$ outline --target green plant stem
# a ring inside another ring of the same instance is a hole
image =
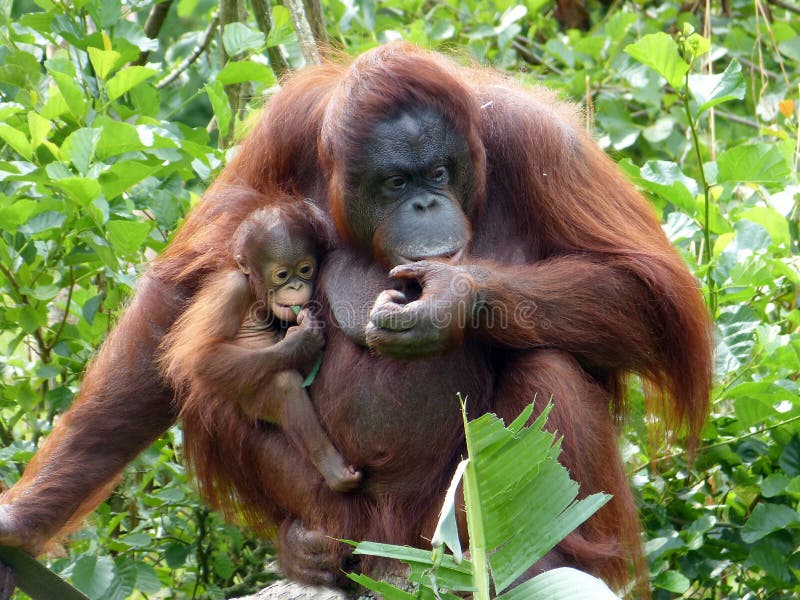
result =
[[[482,522],[480,518],[480,498],[474,464],[471,462],[467,464],[463,479],[463,489],[465,500],[467,523],[469,538],[470,558],[473,568],[472,577],[476,590],[473,596],[473,600],[490,600],[489,566],[486,548],[486,540]],[[468,456],[473,456],[473,450],[469,433],[465,403],[459,396],[462,406],[462,414],[464,422],[464,427],[467,434],[466,439]]]
[[[690,109],[690,103],[688,81],[689,74],[687,71],[682,98],[683,104],[692,138],[694,148],[698,164],[700,180],[704,196],[704,222],[703,226],[704,242],[703,260],[706,267],[706,280],[709,291],[709,306],[711,314],[715,314],[717,305],[717,292],[711,269],[712,254],[710,228],[710,206],[711,202],[710,191],[705,174],[696,124]]]

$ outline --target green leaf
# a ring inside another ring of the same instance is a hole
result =
[[[114,561],[115,569],[115,576],[108,589],[103,596],[103,600],[124,600],[130,597],[134,591],[137,577],[136,565],[134,561],[124,556],[120,556]]]
[[[224,91],[223,85],[220,81],[216,81],[206,86],[206,90],[214,112],[219,130],[222,137],[226,137],[230,129],[232,114],[228,97]]]
[[[474,527],[478,527],[476,542],[482,545],[487,554],[496,591],[502,592],[568,534],[611,499],[609,495],[595,494],[577,502],[578,484],[571,480],[567,471],[556,461],[560,448],[553,434],[543,429],[549,410],[545,410],[532,425],[517,432],[504,427],[503,422],[494,415],[486,414],[467,424],[467,440],[470,462],[466,469],[464,489],[470,526],[470,547],[473,551]],[[474,568],[480,569],[473,552]],[[526,456],[526,461],[518,461],[518,456]],[[531,505],[539,507],[535,512],[530,510]]]
[[[157,74],[157,71],[143,66],[130,66],[123,69],[108,81],[107,90],[109,100],[114,100],[120,97],[132,89],[136,86]]]
[[[22,199],[16,201],[9,205],[0,207],[0,229],[8,231],[15,231],[18,227],[26,222],[36,211],[38,207],[38,203],[33,200]]]
[[[688,57],[690,62],[710,51],[711,47],[710,40],[701,35],[696,33],[692,33],[686,38],[681,40],[682,47]]]
[[[103,50],[90,46],[87,50],[92,65],[98,78],[105,81],[122,57],[121,53],[111,50]]]
[[[136,587],[137,591],[147,594],[155,594],[161,590],[161,583],[155,570],[151,565],[143,562],[136,562],[137,572]]]
[[[98,118],[97,123],[101,124],[101,136],[96,149],[97,158],[102,160],[125,153],[139,151],[148,148],[143,142],[136,127],[130,124],[110,119],[100,120]]]
[[[622,41],[625,36],[630,29],[637,21],[637,15],[627,12],[616,12],[609,17],[604,27],[604,32],[607,37],[616,42]]]
[[[264,47],[266,39],[263,33],[255,30],[240,22],[234,22],[225,26],[223,33],[223,42],[226,52],[231,56],[235,56],[247,50],[258,50]]]
[[[792,480],[788,477],[780,473],[773,473],[764,478],[761,484],[761,489],[762,495],[766,498],[770,498],[778,496],[784,493]]]
[[[272,7],[272,28],[269,33],[266,43],[267,47],[272,47],[288,43],[295,39],[295,34],[290,14],[287,8],[281,5],[276,5]]]
[[[27,116],[29,130],[31,138],[31,145],[34,149],[39,147],[49,136],[53,130],[53,125],[51,121],[43,117],[34,111],[30,111]]]
[[[794,435],[784,448],[779,459],[779,466],[785,473],[792,477],[800,475],[800,438]]]
[[[513,24],[526,16],[528,11],[526,6],[519,4],[510,7],[501,15],[499,23],[496,30],[497,35],[508,29]]]
[[[753,543],[761,539],[772,532],[782,530],[791,525],[795,525],[800,523],[800,516],[797,511],[785,505],[766,503],[762,502],[757,505],[749,518],[742,528],[741,536],[743,541],[747,543]]]
[[[99,180],[105,198],[110,201],[131,188],[131,187],[161,170],[164,167],[158,162],[147,163],[140,161],[123,161],[113,165],[105,172],[100,175]]]
[[[51,71],[51,75],[63,97],[71,114],[80,119],[85,116],[89,108],[87,101],[81,89],[69,75],[63,73]]]
[[[268,86],[274,85],[276,81],[275,75],[269,66],[247,60],[248,61],[236,61],[228,62],[222,70],[217,74],[217,80],[227,85],[249,81],[256,81]]]
[[[664,589],[677,594],[682,594],[686,592],[691,585],[691,581],[684,575],[677,571],[670,570],[659,574],[653,581],[654,585],[659,588]]]
[[[800,37],[796,34],[788,40],[781,42],[778,46],[778,48],[782,54],[797,62],[800,62]]]
[[[111,220],[106,224],[107,232],[107,236],[109,241],[117,253],[124,256],[130,255],[140,250],[142,244],[147,237],[151,228],[150,224],[136,221],[115,220]]]
[[[236,567],[228,553],[224,551],[218,551],[214,553],[212,558],[214,571],[219,577],[226,580],[231,578],[236,571]]]
[[[640,171],[640,175],[643,181],[639,182],[643,187],[657,194],[689,214],[694,214],[695,197],[698,193],[698,186],[696,181],[683,173],[677,163],[666,161],[652,160],[646,162]]]
[[[697,113],[698,115],[710,108],[727,101],[744,98],[746,90],[745,81],[741,72],[741,65],[734,59],[728,66],[723,73],[715,75],[690,74],[688,80],[689,91],[698,104]]]
[[[5,122],[8,118],[25,110],[25,106],[21,104],[14,102],[0,102],[0,122]]]
[[[438,548],[445,544],[452,551],[455,563],[460,563],[462,559],[462,549],[460,544],[456,514],[455,500],[457,490],[468,462],[466,459],[459,463],[445,497],[437,525],[431,543],[434,549]]]
[[[15,151],[20,155],[27,160],[31,160],[33,156],[33,149],[30,141],[25,134],[25,133],[5,123],[0,123],[0,139],[6,143]]]
[[[101,194],[101,187],[97,180],[84,177],[70,177],[68,178],[60,179],[53,182],[54,187],[58,188],[64,192],[69,200],[83,208],[89,204]]]
[[[199,0],[179,0],[178,5],[177,11],[178,15],[183,18],[191,17],[195,12],[199,4]]]
[[[344,541],[356,547],[353,554],[374,556],[402,561],[411,567],[410,580],[424,583],[426,573],[436,564],[436,578],[441,585],[453,591],[474,591],[471,575],[472,569],[471,561],[465,560],[457,564],[451,555],[445,555],[436,560],[432,551],[416,548],[371,542],[356,543]]]
[[[89,10],[93,20],[99,29],[107,29],[118,23],[121,18],[121,0],[96,0],[88,4]]]
[[[375,580],[365,575],[361,574],[348,573],[348,578],[365,588],[379,593],[384,600],[414,600],[418,597],[411,593],[399,589],[385,582]]]
[[[64,141],[61,147],[61,150],[65,159],[69,159],[81,175],[85,175],[94,156],[95,150],[101,134],[100,130],[89,128],[80,128],[71,133]]]
[[[86,555],[77,560],[73,569],[72,578],[73,585],[91,598],[99,598],[110,586],[114,578],[114,563],[108,556],[99,556]]]
[[[788,248],[791,243],[791,236],[789,228],[789,223],[785,217],[770,207],[762,206],[757,206],[746,210],[741,213],[740,218],[759,224],[767,230],[773,243],[777,246],[783,245]]]
[[[625,52],[635,59],[656,71],[676,90],[682,89],[685,77],[689,70],[689,66],[680,55],[676,42],[666,33],[660,32],[646,35],[636,42],[625,47]]]
[[[60,212],[49,210],[40,213],[31,218],[23,225],[18,229],[23,232],[30,235],[44,232],[53,229],[61,227],[66,220],[66,216]]]
[[[791,173],[791,168],[780,149],[774,145],[762,143],[735,146],[720,154],[717,162],[719,167],[718,183],[729,182],[775,183],[786,182]]]
[[[536,599],[559,600],[619,600],[618,596],[613,593],[603,581],[591,575],[573,568],[561,567],[540,574],[510,591],[497,597],[496,600],[532,600]]]

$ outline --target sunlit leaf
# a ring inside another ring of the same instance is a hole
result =
[[[141,83],[156,75],[158,71],[142,66],[130,66],[123,69],[112,77],[108,82],[107,87],[107,91],[109,100],[114,100],[120,97]]]
[[[33,155],[33,149],[30,141],[25,133],[5,123],[0,123],[0,139],[6,143],[24,158],[30,160]]]
[[[117,65],[122,57],[120,53],[112,50],[103,50],[90,46],[87,50],[92,65],[98,78],[104,81]]]
[[[108,238],[116,252],[124,256],[135,253],[141,248],[142,244],[147,237],[151,228],[149,223],[133,221],[111,220],[106,224],[107,230]]]
[[[791,173],[791,168],[781,150],[775,144],[755,143],[735,146],[721,153],[717,161],[719,168],[718,182],[724,182],[775,183],[785,181]]]
[[[224,91],[222,82],[217,81],[207,85],[205,89],[211,103],[220,133],[225,138],[228,134],[230,129],[232,114],[228,97]]]
[[[663,77],[674,89],[679,90],[683,87],[685,77],[689,70],[689,66],[680,55],[677,44],[670,36],[662,32],[646,35],[636,42],[625,47],[625,51],[635,59],[653,69]]]
[[[573,568],[562,567],[547,571],[538,575],[532,579],[497,597],[497,600],[531,600],[535,599],[560,600],[619,600],[618,596],[611,591],[603,581],[586,573]]]
[[[697,113],[699,114],[716,105],[732,100],[743,100],[746,90],[745,82],[741,72],[741,66],[735,59],[728,66],[723,73],[715,75],[690,74],[688,80],[689,91],[694,99],[698,104]]]
[[[251,61],[234,61],[229,63],[217,74],[217,80],[225,85],[229,85],[249,81],[255,81],[268,86],[274,85],[276,81],[275,75],[269,66]]]
[[[265,45],[265,36],[262,32],[255,30],[240,22],[235,22],[226,25],[223,32],[223,41],[226,52],[231,56],[235,56],[247,50],[257,50],[261,48]]]
[[[100,130],[91,128],[80,128],[69,135],[64,141],[61,147],[61,150],[65,158],[69,159],[81,175],[85,175],[94,157],[95,150],[101,134]]]

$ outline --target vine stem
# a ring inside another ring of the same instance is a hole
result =
[[[715,283],[712,276],[711,267],[712,253],[710,229],[710,206],[711,202],[710,189],[706,177],[701,152],[697,126],[690,109],[689,72],[687,71],[685,78],[684,88],[682,99],[690,131],[699,169],[700,181],[704,196],[704,225],[703,229],[704,237],[703,259],[706,267],[706,280],[709,291],[709,302],[711,313],[715,314],[717,302]]]

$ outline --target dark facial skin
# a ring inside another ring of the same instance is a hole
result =
[[[317,267],[313,243],[308,239],[291,231],[281,223],[267,231],[251,234],[246,241],[244,250],[237,258],[240,269],[250,277],[253,293],[260,298],[265,298],[272,314],[285,323],[293,323],[298,320],[292,306],[302,306],[310,300],[313,292],[313,280]]]
[[[465,213],[469,211],[471,199],[472,166],[467,143],[441,116],[429,111],[420,111],[415,113],[403,112],[396,117],[379,123],[356,165],[357,178],[350,188],[357,191],[357,197],[347,199],[347,217],[352,230],[361,243],[371,248],[375,256],[391,267],[429,258],[451,259],[456,262],[466,250],[471,237],[471,229]]]

